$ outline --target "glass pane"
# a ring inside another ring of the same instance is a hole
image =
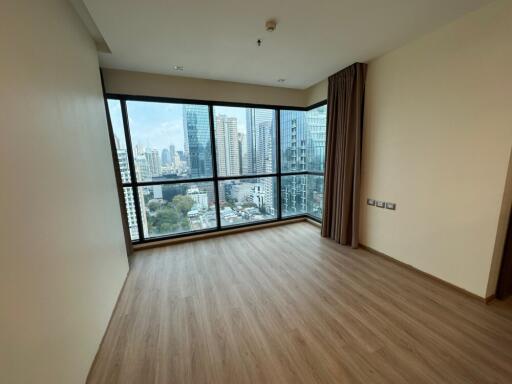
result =
[[[135,241],[139,240],[138,228],[134,200],[133,188],[129,187],[123,187],[126,206],[127,217],[131,240]]]
[[[276,173],[276,112],[271,109],[264,109],[215,106],[214,111],[214,121],[218,176],[232,176],[264,174]]]
[[[256,178],[219,181],[219,201],[221,212],[221,226],[228,226],[273,219],[277,217],[277,203],[276,177],[262,177]]]
[[[108,106],[110,118],[112,125],[118,161],[122,183],[128,183],[131,181],[129,164],[128,160],[125,134],[121,108],[121,101],[113,99],[108,99]]]
[[[139,187],[139,193],[141,197],[141,206],[144,236],[149,238],[203,230],[216,227],[215,200],[213,182],[203,182],[199,183],[185,183],[166,185],[158,185]]]
[[[327,112],[327,105],[321,106],[306,112],[306,123],[308,135],[307,166],[308,171],[324,172],[326,136]]]
[[[320,220],[322,219],[323,205],[324,175],[307,175],[307,213],[315,217]]]
[[[281,169],[283,173],[287,172],[306,171],[307,167],[306,157],[307,141],[305,111],[283,110],[280,112],[281,134]]]
[[[208,105],[197,105],[132,101],[128,101],[127,106],[137,180],[142,181],[153,181],[212,177],[211,143]]]
[[[325,105],[306,112],[302,111],[282,110],[280,115],[281,123],[281,168],[283,173],[302,171],[309,171],[324,172],[326,129],[327,109]]]
[[[283,176],[281,179],[281,196],[282,216],[285,217],[303,214],[307,213],[307,175],[294,175],[292,176]]]

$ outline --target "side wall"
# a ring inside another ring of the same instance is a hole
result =
[[[0,173],[3,181],[0,190],[0,330],[0,382],[12,384],[30,383],[51,384],[84,383],[128,270],[128,266],[109,142],[95,45],[81,25],[72,8],[66,0],[2,0],[0,4],[0,48],[2,55],[0,62]]]
[[[510,210],[510,202],[504,194],[512,143],[512,43],[512,1],[499,0],[370,63],[367,83],[363,162],[361,214],[361,243],[482,297],[494,293],[496,266],[500,245],[504,211]],[[397,211],[392,211],[366,206],[366,197],[397,203]]]

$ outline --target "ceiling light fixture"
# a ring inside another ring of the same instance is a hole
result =
[[[184,69],[184,67],[180,65],[174,65],[173,69],[176,71],[183,71]]]

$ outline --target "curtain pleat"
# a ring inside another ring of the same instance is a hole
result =
[[[364,109],[364,94],[367,64],[356,63],[329,77],[328,94],[328,115],[324,188],[324,202],[322,232],[322,236],[330,238],[343,245],[350,245],[355,248],[359,245],[358,229],[359,223],[360,180],[361,164],[363,117]]]

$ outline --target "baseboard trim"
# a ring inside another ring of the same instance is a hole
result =
[[[411,265],[398,260],[386,254],[376,250],[363,244],[359,244],[359,247],[373,254],[384,258],[389,261],[401,266],[439,283],[446,286],[467,296],[477,300],[485,304],[488,304],[495,299],[495,294],[485,298],[475,294],[453,284],[421,270]]]
[[[181,243],[186,242],[202,240],[228,235],[268,228],[302,222],[309,220],[304,217],[299,217],[297,218],[259,224],[224,230],[221,231],[198,234],[176,238],[133,245],[134,250],[136,251],[149,249]]]
[[[316,221],[309,218],[305,218],[305,221],[317,227],[321,228],[322,226],[322,224]]]

